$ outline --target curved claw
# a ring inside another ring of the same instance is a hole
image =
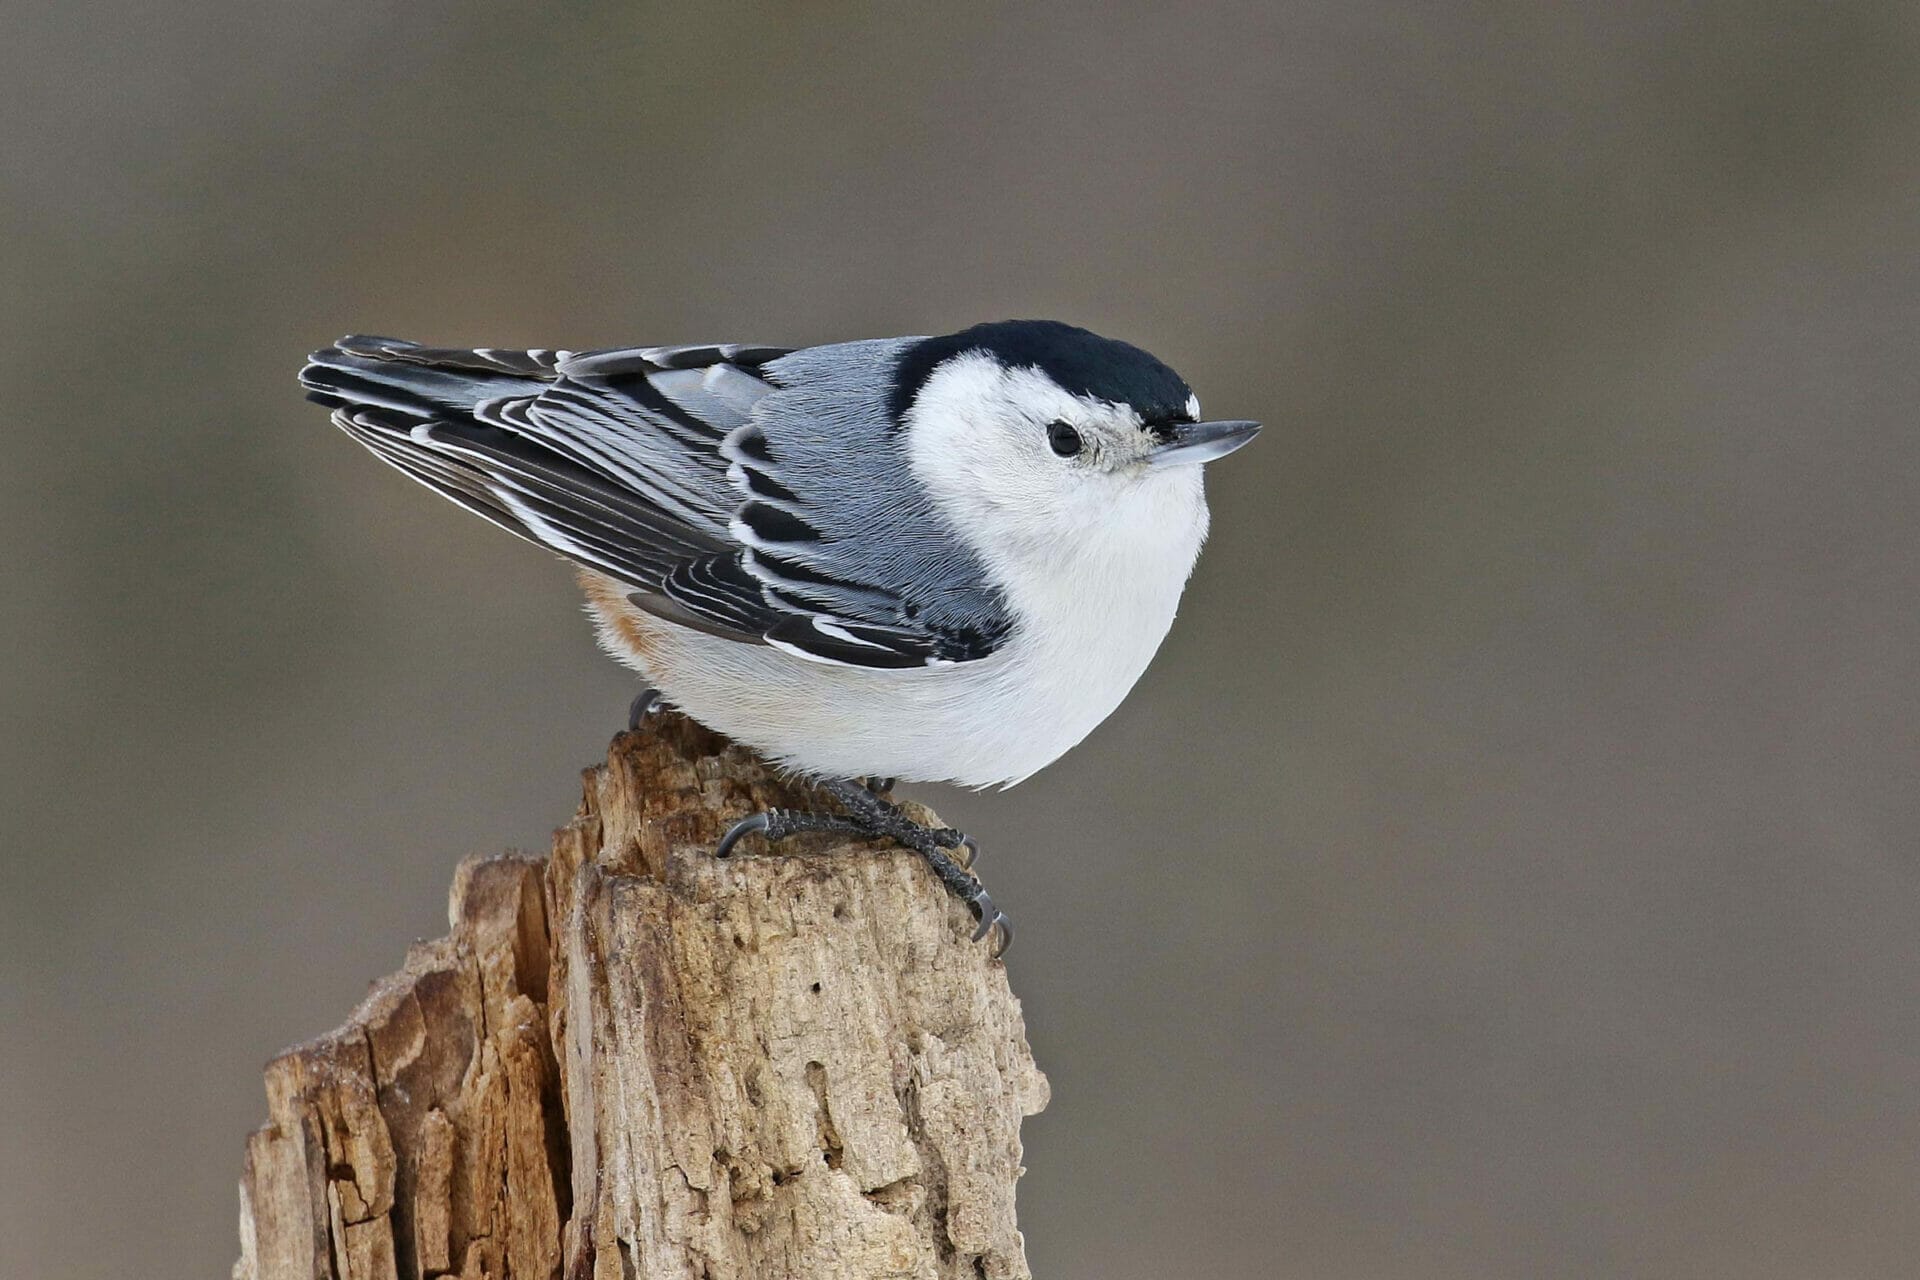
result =
[[[884,796],[892,791],[897,780],[892,777],[870,776],[865,781],[865,785],[870,792],[877,796]]]
[[[1011,919],[1003,912],[993,909],[990,914],[983,916],[973,935],[973,941],[980,941],[997,929],[999,935],[990,950],[990,957],[997,960],[1003,957],[1012,944],[1014,936],[1014,929]]]
[[[966,904],[976,919],[977,927],[970,940],[977,942],[984,938],[993,925],[999,913],[990,896],[984,889],[980,887]]]
[[[997,927],[1000,932],[1000,939],[991,952],[992,958],[997,959],[1003,956],[1013,943],[1014,929],[1011,919],[995,906],[991,897],[984,889],[980,887],[967,903],[978,923],[971,940],[978,943]]]
[[[734,847],[741,838],[750,833],[766,831],[770,824],[770,814],[763,812],[751,815],[739,821],[725,833],[715,850],[715,858],[728,858]]]
[[[966,869],[971,871],[979,854],[978,844],[970,835],[962,834],[958,846],[966,850],[966,859],[960,864]]]
[[[643,688],[630,704],[628,718],[628,731],[637,731],[648,715],[661,704],[662,697],[659,691],[649,687]]]

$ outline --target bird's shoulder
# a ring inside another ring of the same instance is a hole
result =
[[[747,426],[729,437],[721,450],[744,499],[730,528],[746,550],[741,563],[760,581],[766,596],[794,617],[775,641],[797,641],[803,648],[843,637],[896,649],[902,661],[935,664],[976,660],[995,651],[1013,626],[1005,602],[968,538],[941,513],[916,474],[890,400],[901,353],[921,339],[900,337],[799,349],[768,365],[778,389],[759,405]]]

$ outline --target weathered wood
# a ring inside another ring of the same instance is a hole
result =
[[[335,1033],[281,1055],[266,1070],[269,1122],[247,1142],[236,1280],[380,1280],[405,1278],[757,1280],[762,1277],[1027,1277],[1014,1211],[1022,1119],[1048,1097],[1002,966],[969,939],[971,922],[913,854],[812,836],[719,862],[709,851],[730,820],[757,807],[805,803],[751,756],[674,715],[615,739],[607,763],[586,773],[584,801],[545,861],[507,856],[464,863],[452,887],[449,937],[416,946]]]

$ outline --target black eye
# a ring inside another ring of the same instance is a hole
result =
[[[1062,420],[1056,420],[1049,424],[1048,430],[1050,447],[1060,457],[1071,457],[1080,453],[1083,447],[1082,438],[1072,426]]]

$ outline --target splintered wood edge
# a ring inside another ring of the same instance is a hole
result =
[[[1046,1077],[1033,1064],[1003,966],[965,939],[969,921],[909,854],[819,836],[716,863],[709,850],[731,822],[754,809],[804,806],[807,796],[752,755],[672,713],[612,742],[606,763],[583,772],[583,801],[545,859],[515,855],[467,860],[456,871],[449,902],[450,935],[411,947],[403,968],[373,985],[341,1029],[280,1053],[265,1069],[269,1120],[247,1141],[236,1280],[385,1280],[400,1275],[619,1277],[639,1249],[652,1275],[751,1275],[753,1266],[805,1266],[809,1274],[1028,1275],[1012,1205],[1020,1118],[1046,1103]],[[824,1020],[786,989],[796,965],[857,994],[836,997],[894,1008],[890,1024],[855,1003]],[[812,1056],[795,1065],[767,1059],[767,1019]],[[626,1033],[682,1006],[666,1041],[637,1042]],[[785,1150],[801,1141],[785,1131],[764,1133],[763,1107],[773,1107],[813,1155]],[[718,1141],[686,1147],[684,1131],[731,1132],[739,1152]],[[645,1169],[673,1168],[676,1180],[661,1201]],[[636,1162],[634,1145],[651,1129],[663,1146]],[[801,1188],[796,1173],[818,1158],[826,1169]],[[666,1116],[678,1140],[636,1115]]]

